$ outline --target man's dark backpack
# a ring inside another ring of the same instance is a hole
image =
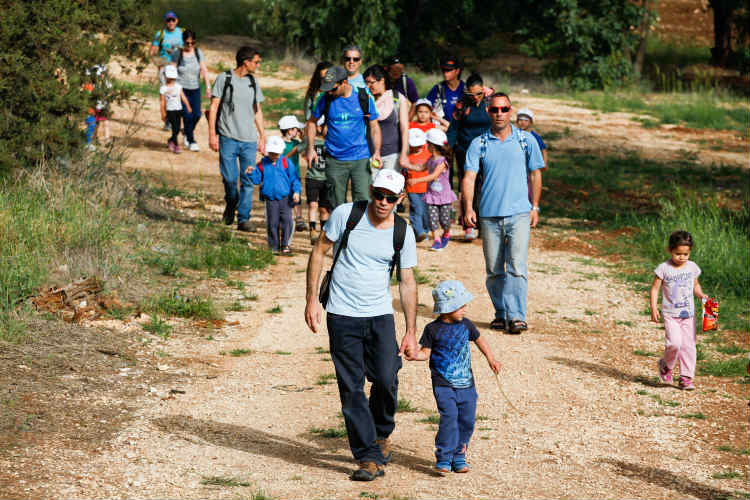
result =
[[[326,307],[330,296],[330,283],[333,269],[343,248],[347,246],[349,235],[359,222],[367,209],[367,200],[362,200],[354,203],[346,224],[346,228],[341,238],[341,241],[334,257],[331,269],[327,271],[322,281],[319,294],[319,299],[324,308]],[[400,253],[403,248],[407,229],[407,225],[404,219],[394,213],[394,223],[393,242],[394,254],[389,267],[389,277],[392,277],[394,269],[397,269],[397,280],[401,282],[401,272]]]
[[[232,71],[228,69],[225,73],[225,79],[221,97],[217,112],[216,121],[216,133],[218,134],[219,119],[222,111],[223,104],[227,98],[227,94],[229,94],[229,100],[230,110],[234,112],[233,93],[234,90],[232,82]],[[244,76],[249,78],[249,86],[253,91],[253,109],[255,110],[257,103],[257,88],[255,78],[251,73]],[[206,119],[208,120],[209,110],[206,110]]]
[[[369,123],[369,95],[364,88],[358,87],[357,90],[359,104],[363,114],[363,118],[366,129]],[[328,125],[328,117],[331,104],[333,100],[327,93],[323,95],[325,100],[322,117],[323,115],[325,118],[325,124]]]

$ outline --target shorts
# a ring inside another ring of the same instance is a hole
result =
[[[331,205],[328,199],[328,182],[324,180],[308,179],[306,181],[306,195],[308,204],[311,202],[318,202],[321,208],[332,209]]]

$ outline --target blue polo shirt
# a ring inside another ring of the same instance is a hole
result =
[[[484,169],[484,181],[482,187],[479,213],[479,217],[507,217],[531,211],[528,195],[528,181],[525,154],[519,140],[520,134],[524,134],[530,153],[528,172],[545,167],[537,141],[532,135],[509,124],[512,129],[511,135],[504,141],[493,135],[490,131],[485,132],[488,138],[486,155],[483,161]],[[481,147],[481,135],[472,140],[466,155],[465,171],[478,172]]]
[[[340,161],[354,161],[370,158],[370,153],[366,135],[366,130],[363,113],[359,103],[358,92],[356,88],[352,88],[352,94],[348,97],[337,97],[331,102],[327,119],[328,130],[325,140],[325,145],[328,156]],[[325,93],[319,98],[312,115],[317,121],[323,113],[325,104]],[[378,115],[374,100],[369,94],[369,121],[377,119]]]

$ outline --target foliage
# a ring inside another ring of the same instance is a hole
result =
[[[307,47],[316,57],[338,61],[344,46],[351,44],[359,45],[364,61],[378,62],[395,52],[399,41],[398,21],[401,11],[398,0],[384,0],[380,2],[358,2],[344,3],[331,0],[311,0],[305,3],[305,8],[301,10],[299,2],[291,0],[264,0],[264,8],[249,15],[256,33],[282,39],[291,47]]]
[[[522,51],[532,56],[552,59],[545,69],[549,76],[565,79],[573,88],[585,89],[595,87],[613,87],[621,85],[630,79],[632,71],[631,55],[638,42],[638,36],[632,27],[639,25],[645,8],[627,0],[545,0],[529,6],[530,11],[519,31],[526,39],[521,47]]]
[[[106,2],[73,2],[66,0],[39,0],[32,3],[20,0],[4,0],[0,2],[3,14],[0,18],[0,45],[3,49],[0,59],[0,99],[3,103],[3,111],[0,115],[0,172],[15,167],[32,165],[42,160],[60,156],[67,157],[79,150],[83,139],[82,125],[87,110],[103,97],[103,86],[98,86],[91,92],[82,91],[82,85],[93,78],[85,73],[95,65],[107,63],[112,55],[117,54],[133,57],[142,49],[146,0],[113,0]],[[124,93],[114,91],[110,99],[124,98]]]

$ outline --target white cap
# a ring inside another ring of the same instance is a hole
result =
[[[426,141],[432,144],[437,145],[443,147],[448,145],[447,136],[441,129],[437,128],[433,128],[428,130],[426,134]]]
[[[170,64],[165,67],[164,72],[165,78],[175,79],[178,78],[178,74],[176,66]]]
[[[424,131],[418,128],[411,128],[408,132],[408,142],[409,146],[413,147],[417,147],[424,146],[426,142],[426,135]]]
[[[382,188],[396,194],[400,194],[404,188],[405,182],[404,176],[393,170],[383,168],[378,171],[373,180],[372,187],[375,188]]]
[[[534,117],[533,112],[528,108],[524,107],[517,111],[517,119],[524,115],[530,118],[530,119],[533,123]]]
[[[304,126],[297,120],[296,116],[292,115],[286,115],[280,118],[278,123],[279,129],[283,131],[288,129],[295,128],[302,129]]]
[[[266,144],[266,149],[267,153],[273,153],[282,154],[286,146],[285,141],[279,136],[272,136],[267,139]]]
[[[415,108],[421,105],[425,105],[429,107],[431,110],[433,107],[433,105],[431,101],[425,98],[421,98],[417,100],[415,104]]]

